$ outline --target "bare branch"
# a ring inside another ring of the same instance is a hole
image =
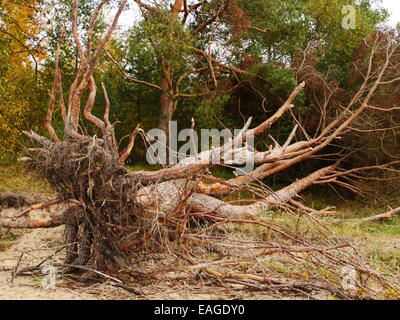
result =
[[[363,222],[374,222],[393,219],[396,215],[400,214],[400,206],[399,208],[393,209],[386,213],[381,214],[374,216],[362,219]]]
[[[140,123],[131,134],[129,140],[129,142],[127,146],[119,155],[119,163],[122,165],[124,165],[127,159],[131,153],[134,146],[135,139],[140,130]]]
[[[84,115],[86,119],[92,123],[97,127],[103,130],[105,129],[105,123],[99,119],[91,113],[94,104],[95,96],[96,98],[97,89],[93,76],[91,76],[89,84],[89,89],[90,93],[88,98],[87,103],[84,109]]]
[[[208,20],[204,22],[194,30],[192,31],[192,35],[198,34],[199,33],[205,29],[206,27],[214,22],[225,12],[228,7],[230,3],[230,1],[229,0],[225,0],[223,3],[214,15]]]
[[[153,12],[157,13],[158,12],[157,9],[147,4],[146,4],[139,0],[134,0],[138,5],[140,7],[150,11]]]
[[[158,90],[162,91],[162,89],[160,86],[144,81],[133,78],[128,75],[123,69],[112,55],[105,49],[104,50],[104,51],[109,58],[116,66],[119,71],[128,81],[139,84],[145,85]]]
[[[52,118],[56,96],[57,89],[58,83],[58,79],[60,71],[59,68],[59,62],[60,48],[58,45],[56,53],[55,68],[55,76],[53,85],[52,90],[50,94],[50,99],[48,107],[48,110],[45,121],[45,127],[48,131],[52,140],[52,141],[56,142],[60,141],[51,123],[52,122]]]
[[[94,28],[95,23],[97,19],[102,8],[107,1],[108,0],[101,0],[91,17],[88,28],[87,45],[87,63],[89,63],[91,57],[92,51],[91,53],[92,39]]]
[[[86,59],[85,60],[85,56],[82,43],[81,42],[78,33],[78,21],[77,17],[78,5],[78,0],[73,0],[72,7],[72,31],[75,43],[77,47],[80,60],[82,64],[84,64]]]
[[[104,122],[106,127],[110,128],[112,126],[109,120],[110,107],[110,103],[106,88],[104,83],[102,81],[102,86],[103,94],[105,102],[105,103]]]
[[[236,73],[244,75],[248,75],[250,73],[246,72],[248,71],[242,70],[233,66],[230,66],[226,65],[219,61],[213,58],[210,59],[217,64],[219,66],[224,69],[232,71]],[[192,50],[197,53],[203,56],[208,60],[210,55],[204,51],[200,49],[193,47],[191,47]]]

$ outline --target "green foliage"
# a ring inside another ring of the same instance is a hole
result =
[[[189,62],[185,58],[189,53],[190,37],[189,33],[183,29],[183,26],[177,21],[174,22],[172,27],[168,14],[160,14],[143,21],[136,27],[132,28],[130,40],[135,42],[142,50],[153,51],[154,57],[168,61],[171,67],[176,68],[180,68]],[[138,39],[146,40],[144,41],[138,41]],[[139,53],[144,51],[135,51]]]
[[[198,127],[201,128],[221,128],[221,122],[224,118],[223,113],[225,104],[230,98],[229,94],[224,96],[216,96],[205,99],[201,99],[196,105],[194,109],[194,118]],[[227,123],[223,123],[227,126],[230,125]]]
[[[205,61],[191,50],[192,46],[205,50],[211,45],[211,52],[225,63],[248,71],[250,76],[235,74],[226,70],[217,70],[219,90],[213,90],[213,80],[209,71],[195,73],[185,78],[180,87],[180,93],[195,94],[210,90],[208,95],[191,98],[179,98],[174,118],[180,127],[190,127],[190,118],[195,118],[197,128],[223,128],[222,124],[231,129],[241,127],[244,119],[252,116],[254,126],[278,109],[296,86],[296,76],[290,67],[294,59],[302,54],[310,40],[320,48],[318,59],[318,71],[333,70],[340,80],[344,78],[358,45],[386,18],[386,11],[373,7],[374,1],[360,0],[235,0],[216,24],[211,24],[195,36],[191,33],[211,17],[222,4],[223,0],[213,0],[201,7],[201,11],[209,14],[194,14],[184,26],[170,15],[170,1],[158,1],[157,6],[158,13],[147,13],[146,19],[141,19],[127,33],[120,33],[106,46],[130,77],[159,85],[163,76],[162,64],[171,72],[173,84],[187,72],[205,65]],[[14,0],[18,4],[29,4],[38,9],[33,11],[24,6],[0,3],[0,20],[17,39],[0,34],[0,154],[4,159],[6,151],[15,155],[22,137],[21,130],[34,128],[44,134],[42,124],[48,101],[48,90],[51,86],[54,75],[54,51],[61,38],[61,66],[65,97],[79,65],[76,49],[72,41],[70,16],[72,0]],[[127,81],[107,58],[102,55],[95,73],[96,83],[105,82],[111,102],[111,121],[122,121],[115,129],[122,148],[127,142],[126,137],[139,122],[145,130],[157,127],[160,111],[160,92],[152,88]],[[86,29],[90,15],[99,0],[79,1],[78,20],[82,42],[86,41]],[[352,4],[357,8],[357,28],[353,30],[343,30],[341,23],[343,17],[342,6]],[[285,139],[293,126],[292,116],[288,113],[269,131],[280,140]],[[17,51],[23,51],[23,46],[34,42],[40,36],[46,38],[48,49],[33,53],[40,63],[37,69],[29,52],[13,54]],[[298,116],[306,115],[310,108],[309,103],[303,93],[296,98],[294,113]],[[242,80],[249,80],[240,90],[228,94],[221,89],[226,84],[233,85]],[[96,42],[106,27],[106,17],[102,15],[96,24],[94,38]],[[56,130],[61,134],[63,125],[57,104],[53,124]],[[100,117],[104,107],[102,95],[98,94],[93,112]],[[143,158],[143,145],[139,141],[133,158]],[[267,137],[261,140],[261,147],[271,143]],[[246,57],[250,58],[251,64],[244,63]],[[111,8],[117,2],[111,0]],[[22,31],[16,28],[16,20]]]
[[[255,66],[249,70],[251,74],[257,76],[255,86],[258,91],[262,92],[266,100],[265,103],[270,107],[275,108],[280,106],[287,98],[295,88],[297,84],[293,70],[284,67],[278,63],[267,63],[261,64]],[[304,104],[304,93],[300,93],[294,102],[295,105],[299,105]]]
[[[289,64],[292,59],[302,52],[309,42],[321,44],[321,68],[325,71],[333,64],[342,71],[351,63],[354,53],[364,38],[369,36],[376,28],[379,23],[384,22],[387,17],[387,12],[378,6],[376,1],[364,0],[360,1],[352,0],[288,0],[284,1],[278,0],[267,1],[259,0],[240,0],[239,3],[248,16],[248,24],[257,28],[250,28],[246,34],[242,34],[242,41],[238,44],[243,47],[243,38],[248,40],[245,52],[262,56],[266,61],[274,61],[278,60]],[[353,5],[356,9],[356,29],[344,30],[342,23],[344,16],[342,10],[345,5]],[[260,32],[263,28],[266,32]]]
[[[251,40],[248,52],[262,54],[267,61],[272,61],[285,59],[289,59],[299,53],[305,45],[308,39],[308,34],[311,27],[311,20],[309,16],[305,15],[305,7],[306,1],[302,0],[288,0],[284,1],[278,0],[267,1],[259,0],[240,0],[239,5],[246,13],[249,19],[249,24],[258,28],[266,30],[264,33],[256,29],[249,29],[246,36]]]
[[[310,40],[319,41],[322,45],[320,64],[321,70],[327,70],[332,64],[343,73],[350,64],[356,50],[364,38],[368,37],[376,28],[378,24],[384,21],[387,17],[387,12],[381,8],[373,9],[373,3],[377,1],[364,0],[360,1],[338,0],[307,0],[305,13],[313,20],[313,27]],[[353,5],[356,9],[356,28],[347,30],[343,28],[342,23],[343,16],[342,9],[344,5]]]

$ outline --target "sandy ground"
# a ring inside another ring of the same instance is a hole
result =
[[[10,247],[5,250],[0,248],[0,300],[77,300],[120,299],[153,299],[162,300],[167,299],[171,300],[180,299],[231,299],[240,298],[240,295],[232,294],[232,289],[212,288],[200,285],[195,287],[179,281],[170,281],[138,285],[138,290],[144,292],[142,296],[133,295],[124,290],[105,283],[100,283],[85,287],[63,279],[62,275],[58,274],[55,289],[42,289],[42,282],[46,275],[38,275],[18,276],[11,282],[13,271],[22,255],[18,268],[20,270],[26,267],[34,266],[50,256],[63,245],[63,226],[57,228],[16,231],[17,238]],[[62,211],[63,207],[54,207],[44,210],[39,210],[31,213],[31,219],[46,219]],[[23,209],[5,209],[0,212],[0,217],[11,217],[20,214]],[[44,264],[63,263],[65,252],[63,251]]]
[[[42,289],[40,284],[32,278],[22,277],[17,277],[12,284],[10,281],[11,277],[10,272],[0,272],[0,300],[96,300],[97,298],[95,295],[85,294],[76,290],[64,288],[48,289]]]
[[[23,233],[12,245],[7,251],[0,251],[0,300],[8,299],[15,300],[37,299],[54,300],[97,299],[95,295],[87,294],[79,290],[67,288],[63,280],[58,277],[55,289],[42,289],[42,280],[46,275],[39,277],[33,275],[15,277],[12,283],[12,271],[16,266],[22,254],[18,269],[20,270],[25,267],[36,265],[56,251],[62,244],[63,226],[53,229],[30,230]],[[56,213],[61,208],[55,208],[51,210],[41,210],[32,214],[32,218],[46,218]],[[19,213],[21,210],[9,209],[1,211],[1,216],[13,216]],[[62,263],[63,253],[60,253],[44,264],[58,263]]]
[[[245,296],[241,290],[234,290],[235,285],[227,287],[203,285],[200,280],[193,283],[176,280],[137,283],[137,289],[144,295],[135,295],[114,286],[109,283],[99,283],[87,286],[65,279],[62,274],[58,274],[55,289],[42,289],[42,282],[46,275],[37,275],[17,276],[11,282],[13,271],[20,259],[18,270],[31,266],[35,266],[63,246],[63,227],[49,229],[41,229],[21,231],[15,231],[17,238],[9,248],[0,248],[0,300],[65,300],[134,299],[166,300],[199,299],[203,300],[216,299],[237,299],[256,298],[251,296]],[[31,213],[31,219],[46,219],[62,211],[63,207],[54,207],[44,210],[39,210]],[[11,217],[20,214],[23,209],[5,209],[0,212],[0,217]],[[52,263],[62,263],[66,252],[62,251],[43,265],[48,265]],[[273,297],[264,293],[259,293],[256,299],[273,299]]]
[[[55,289],[42,289],[43,279],[47,276],[43,274],[31,274],[15,277],[11,282],[13,271],[20,259],[18,270],[35,265],[41,262],[63,246],[63,227],[21,231],[14,231],[17,239],[5,247],[0,245],[0,300],[59,300],[140,299],[174,300],[189,299],[200,299],[204,300],[213,299],[256,299],[265,300],[278,298],[267,292],[246,292],[234,284],[228,286],[214,285],[197,280],[187,278],[182,280],[172,280],[179,274],[172,274],[170,280],[150,281],[141,281],[135,284],[135,289],[141,292],[141,295],[132,294],[121,288],[117,288],[109,283],[98,283],[90,285],[84,285],[68,279],[58,270]],[[400,248],[400,238],[387,240],[382,238],[372,244],[382,251],[396,251]],[[55,206],[48,209],[36,211],[30,214],[33,219],[46,219],[63,211],[64,208]],[[23,209],[0,209],[0,218],[16,216],[21,213]],[[43,264],[48,265],[54,263],[62,263],[66,252],[62,251]],[[371,247],[371,240],[366,238],[355,241],[360,249],[366,246]],[[286,298],[280,295],[279,299],[298,299],[300,298],[289,294]],[[318,299],[324,299],[326,296],[314,296]]]

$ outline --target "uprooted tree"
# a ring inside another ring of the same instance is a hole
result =
[[[339,167],[343,154],[338,153],[337,162],[293,183],[278,191],[272,192],[262,183],[263,179],[288,168],[317,154],[349,131],[352,123],[367,109],[372,108],[373,96],[382,87],[400,80],[396,73],[399,62],[399,42],[393,34],[382,33],[369,40],[369,61],[362,85],[346,106],[341,106],[341,110],[333,120],[325,125],[315,137],[309,137],[299,121],[284,145],[277,144],[264,151],[257,151],[241,146],[249,139],[267,130],[284,114],[294,108],[293,102],[306,84],[300,83],[278,111],[259,126],[251,129],[251,118],[245,125],[241,132],[222,147],[212,149],[184,159],[174,165],[158,171],[130,171],[123,166],[133,148],[135,137],[146,134],[138,127],[131,133],[129,145],[120,152],[114,133],[114,127],[109,118],[110,105],[104,83],[102,87],[106,105],[103,119],[93,116],[92,110],[97,91],[93,73],[100,55],[116,26],[127,0],[122,0],[112,23],[94,49],[92,39],[93,27],[104,1],[96,8],[88,26],[86,51],[77,32],[77,0],[73,0],[72,29],[81,64],[75,79],[70,88],[68,102],[64,104],[61,82],[61,74],[57,61],[54,83],[45,124],[51,139],[41,136],[34,132],[25,133],[38,147],[27,149],[27,156],[23,158],[32,167],[36,168],[59,194],[59,199],[30,207],[15,221],[1,221],[0,226],[11,228],[48,228],[65,225],[65,241],[68,246],[66,264],[83,266],[90,263],[95,269],[115,275],[119,269],[130,269],[134,263],[134,257],[147,250],[158,251],[175,241],[184,247],[189,243],[200,243],[217,246],[260,250],[258,257],[284,253],[290,258],[297,254],[308,254],[308,258],[295,258],[299,260],[306,260],[315,267],[322,264],[331,270],[347,264],[354,266],[358,271],[378,280],[386,290],[390,285],[377,273],[360,264],[347,251],[338,256],[333,253],[349,245],[338,242],[324,242],[320,245],[313,244],[312,240],[261,215],[273,209],[299,211],[307,215],[314,221],[313,211],[295,200],[299,193],[312,185],[330,183],[353,190],[353,186],[342,179],[366,170],[390,168],[393,164],[374,167],[345,170]],[[231,223],[257,225],[285,239],[282,244],[273,239],[253,242],[238,239],[225,243],[219,235],[209,235],[193,229],[192,221],[209,221],[216,224]],[[207,169],[215,165],[212,160],[216,156],[222,159],[220,165],[239,166],[244,164],[249,157],[253,157],[256,167],[252,172],[226,181],[213,177]],[[25,216],[32,210],[60,203],[67,203],[71,206],[63,213],[47,221],[29,219]],[[65,123],[63,139],[59,138],[51,124],[57,94],[60,98],[62,117]],[[255,197],[248,205],[227,203],[223,197],[238,190],[249,190]],[[87,136],[80,125],[80,114],[101,132],[101,136]],[[283,284],[258,276],[237,275],[233,277],[237,281],[246,279],[271,284]],[[229,279],[203,265],[200,269],[223,279]],[[293,142],[297,130],[301,131],[305,139]],[[81,108],[82,98],[87,89],[89,93],[85,106]],[[377,55],[386,57],[379,66],[374,59]],[[359,287],[365,287],[365,283],[360,280]],[[335,293],[339,294],[338,290],[328,289]]]

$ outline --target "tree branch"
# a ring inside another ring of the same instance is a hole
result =
[[[111,55],[105,48],[104,51],[109,58],[115,65],[119,71],[128,81],[139,84],[145,85],[158,90],[162,92],[162,88],[160,86],[141,80],[136,79],[129,76],[123,69],[112,55]]]

